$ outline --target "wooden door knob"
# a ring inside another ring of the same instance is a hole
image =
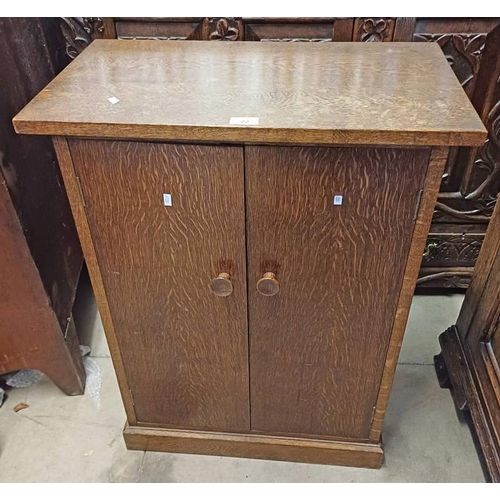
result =
[[[211,285],[211,289],[214,294],[221,297],[229,296],[233,291],[233,286],[228,273],[222,272],[216,278],[212,280]]]
[[[261,279],[257,282],[257,289],[259,293],[265,296],[272,296],[276,295],[279,291],[279,283],[274,273],[272,272],[266,272]]]

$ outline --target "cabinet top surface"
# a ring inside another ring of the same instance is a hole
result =
[[[344,43],[184,42],[137,40],[96,40],[22,110],[13,120],[18,133],[114,138],[259,143],[445,145],[481,145],[487,135],[484,127],[436,43]],[[250,125],[242,124],[240,118],[251,118]]]

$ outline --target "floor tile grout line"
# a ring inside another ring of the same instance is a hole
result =
[[[144,466],[146,454],[146,451],[143,451],[143,456],[139,467],[137,479],[136,483],[140,483],[141,478],[143,473]]]
[[[433,367],[434,365],[434,363],[427,363],[409,362],[399,362],[398,365],[407,366],[428,366]]]

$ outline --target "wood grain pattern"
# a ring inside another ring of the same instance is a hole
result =
[[[188,431],[126,426],[124,432],[125,441],[128,449],[154,451],[254,458],[262,459],[310,463],[342,465],[355,467],[380,468],[383,458],[383,450],[381,444],[375,444],[351,443],[272,436]]]
[[[419,191],[423,186],[430,150],[426,149],[249,147],[246,152],[249,283],[250,358],[252,429],[269,433],[282,432],[367,439],[383,368],[413,228]],[[272,297],[261,296],[255,285],[265,272],[274,272],[280,284],[279,293]],[[342,205],[334,206],[334,195],[343,195]]]
[[[404,272],[404,277],[397,304],[397,308],[392,327],[392,331],[387,351],[383,356],[385,363],[374,413],[370,434],[370,441],[374,443],[379,442],[386,410],[388,403],[406,325],[427,235],[431,224],[432,210],[436,201],[442,176],[449,152],[448,148],[441,147],[439,148],[432,148],[420,205],[416,218],[416,222]]]
[[[316,43],[251,44],[242,42],[216,43],[192,41],[181,43],[141,40],[96,40],[59,76],[13,119],[19,133],[168,140],[343,144],[481,145],[487,135],[485,129],[437,46],[433,44],[391,43],[376,44]],[[251,127],[229,125],[230,117],[259,116],[260,125]],[[112,105],[107,99],[114,96],[121,101]],[[78,106],[74,105],[74,95],[78,95]]]
[[[243,171],[243,151],[241,147],[184,146],[146,143],[71,140],[70,149],[81,184],[89,223],[117,336],[132,394],[138,421],[161,423],[188,428],[234,431],[249,431],[245,237]],[[213,278],[223,272],[230,274],[233,291],[228,297],[218,297],[209,289]],[[171,194],[172,206],[164,206],[163,193]]]

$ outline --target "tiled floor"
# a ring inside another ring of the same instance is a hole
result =
[[[380,470],[375,470],[230,458],[143,452],[126,450],[121,435],[125,417],[112,365],[100,322],[88,296],[81,299],[84,306],[78,316],[84,344],[92,346],[92,353],[101,370],[102,385],[99,405],[87,395],[76,397],[66,397],[47,379],[28,389],[11,390],[5,403],[0,409],[0,482],[11,482],[311,482],[485,482],[468,426],[458,421],[449,391],[439,388],[432,364],[432,357],[438,350],[437,335],[456,320],[463,295],[444,296],[417,296],[414,300],[384,430],[385,462]],[[27,403],[30,407],[15,414],[12,408],[19,402]]]

